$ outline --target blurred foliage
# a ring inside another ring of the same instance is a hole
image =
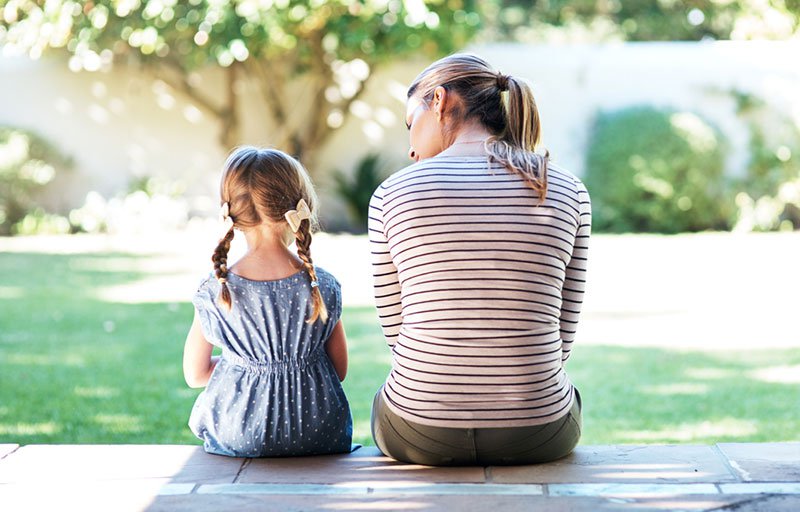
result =
[[[276,133],[270,143],[301,158],[314,152],[334,129],[342,125],[354,100],[359,96],[374,67],[390,59],[408,55],[437,57],[463,47],[478,29],[479,17],[474,14],[476,0],[194,0],[102,0],[83,2],[64,0],[8,0],[0,13],[0,43],[5,53],[26,54],[35,59],[51,48],[65,49],[70,56],[69,65],[73,71],[109,69],[113,62],[140,63],[174,89],[188,95],[195,104],[214,115],[221,123],[220,141],[227,147],[240,143],[238,94],[244,79],[255,84],[269,110]],[[208,91],[199,72],[210,67],[224,70],[224,94]],[[301,88],[292,81],[303,76]]]
[[[739,212],[736,229],[746,231],[792,230],[800,228],[800,130],[792,120],[754,95],[738,91],[732,91],[738,114],[747,124],[750,132],[749,154],[750,158],[744,177],[738,180],[736,202]]]
[[[388,175],[389,173],[377,154],[368,154],[358,162],[352,174],[348,175],[339,170],[333,173],[335,193],[345,204],[358,232],[366,232],[369,213],[369,203],[373,193]]]
[[[733,201],[724,174],[724,140],[719,132],[695,114],[654,109],[649,107],[634,107],[598,115],[591,132],[585,180],[593,200],[593,223],[597,231],[678,233],[689,231],[730,229],[733,214]]]
[[[63,155],[48,142],[38,135],[19,128],[0,127],[0,235],[14,234],[20,230],[24,232],[36,224],[49,224],[51,219],[37,204],[37,193],[41,192],[48,183],[52,182],[58,172],[66,170],[71,167],[71,160]],[[18,224],[25,219],[24,225]]]
[[[704,39],[782,39],[798,35],[800,24],[800,0],[641,0],[633,1],[611,0],[494,0],[481,3],[484,28],[483,38],[489,40],[542,41],[571,39],[576,40],[679,41],[696,41]]]

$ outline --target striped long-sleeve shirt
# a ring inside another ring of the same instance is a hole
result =
[[[429,425],[460,428],[528,426],[552,422],[569,412],[575,394],[564,367],[574,341],[584,290],[591,217],[590,198],[581,180],[551,164],[548,170],[548,187],[544,203],[520,176],[481,157],[433,157],[410,166],[392,175],[375,191],[370,204],[369,229],[377,309],[386,340],[392,351],[392,369],[384,386],[384,399],[393,412],[411,421]]]

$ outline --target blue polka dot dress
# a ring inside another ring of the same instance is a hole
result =
[[[210,453],[241,457],[278,457],[349,452],[351,448],[352,420],[349,405],[338,377],[324,347],[341,315],[341,294],[339,282],[323,269],[317,268],[320,289],[329,313],[329,319],[324,325],[319,319],[312,324],[305,323],[313,309],[309,276],[304,270],[284,279],[272,281],[253,281],[229,272],[228,285],[234,305],[230,312],[217,302],[220,285],[212,275],[202,282],[193,299],[206,340],[222,349],[222,355],[205,389],[197,398],[189,420],[190,429],[204,442],[204,449]]]

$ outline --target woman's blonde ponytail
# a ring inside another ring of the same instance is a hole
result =
[[[498,75],[498,87],[502,95],[503,86],[507,86],[506,110],[506,126],[501,135],[490,138],[487,142],[486,149],[491,161],[499,163],[511,171],[520,175],[532,189],[538,193],[540,203],[544,201],[547,190],[547,169],[549,153],[542,155],[535,152],[541,138],[541,126],[539,114],[531,88],[525,81],[511,76]]]

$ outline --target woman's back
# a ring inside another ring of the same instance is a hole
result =
[[[590,212],[588,194],[578,178],[550,164],[545,201],[518,175],[497,164],[487,164],[486,157],[437,157],[426,159],[393,175],[376,191],[371,207],[370,234],[375,265],[377,305],[387,339],[394,348],[394,367],[384,387],[388,405],[398,413],[420,423],[449,427],[482,427],[525,426],[550,422],[566,414],[573,402],[572,386],[562,367],[569,353],[583,291]]]

